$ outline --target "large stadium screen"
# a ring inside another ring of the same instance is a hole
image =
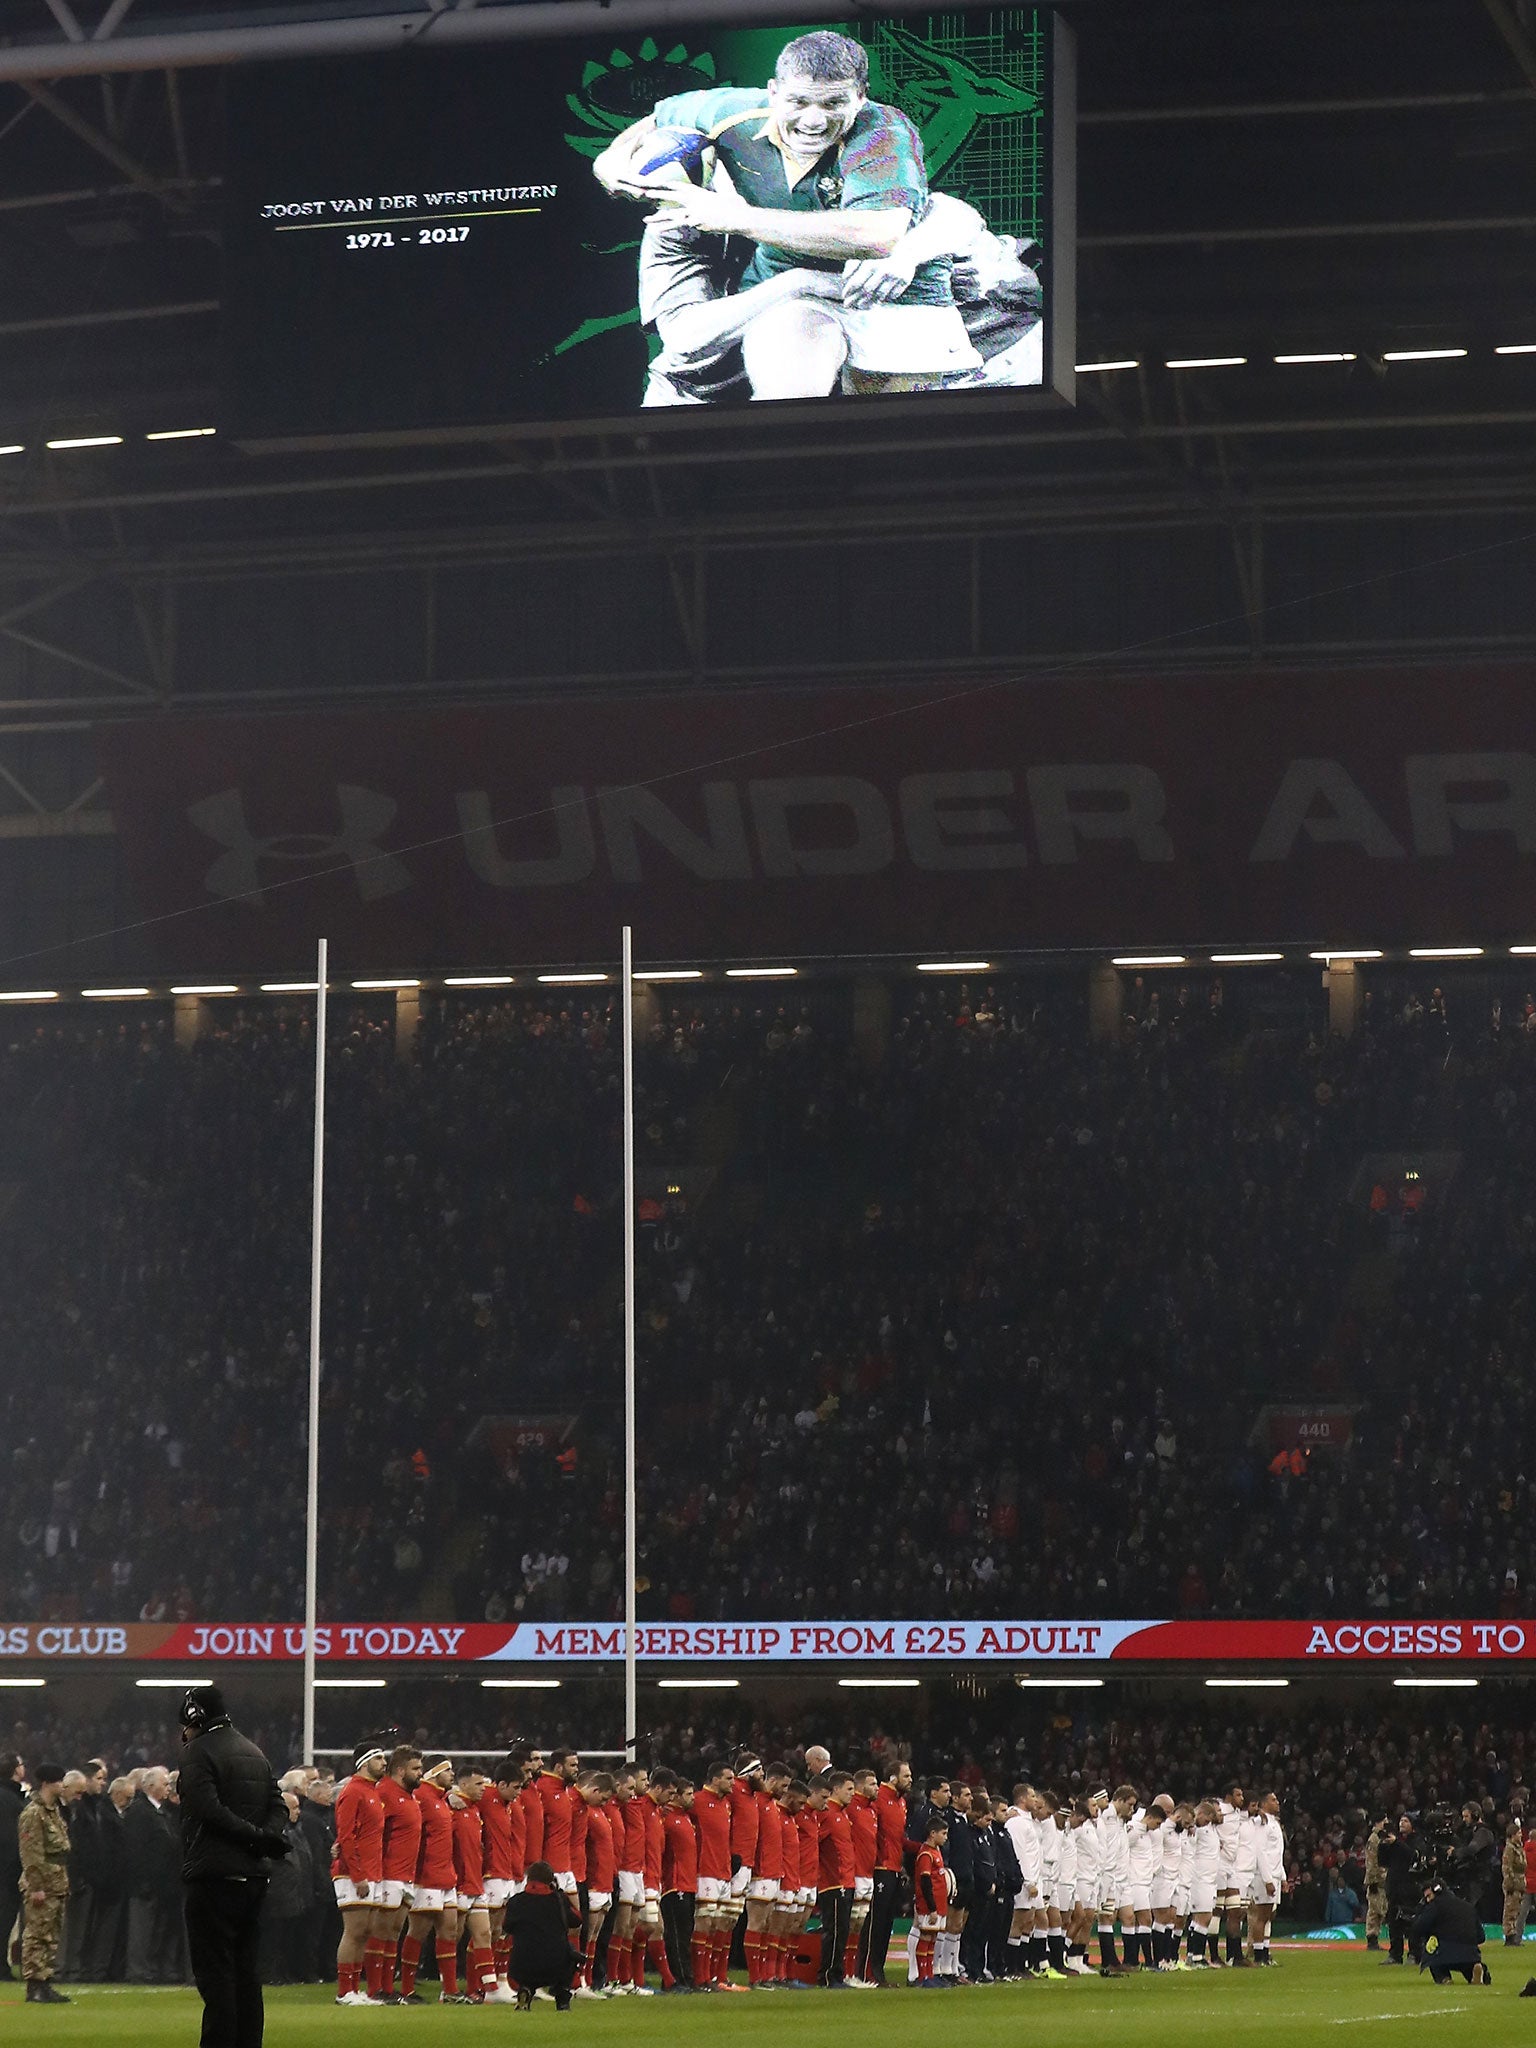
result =
[[[445,433],[458,429],[724,418],[754,401],[856,408],[876,398],[962,403],[1071,391],[1070,83],[1066,34],[1044,8],[885,14],[804,25],[744,25],[738,8],[727,21],[435,52],[425,43],[381,59],[254,69],[232,81],[227,199],[227,428],[254,441]]]

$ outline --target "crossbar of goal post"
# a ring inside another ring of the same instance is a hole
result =
[[[323,1221],[328,942],[321,937],[317,947],[310,1311],[310,1342],[308,1398],[303,1687],[303,1756],[308,1765],[314,1762],[316,1667],[319,1464],[321,1297]]]
[[[468,1748],[448,1743],[432,1746],[455,1759],[488,1759],[499,1760],[506,1755],[506,1745],[495,1748]],[[628,1760],[626,1751],[621,1749],[601,1748],[578,1744],[573,1746],[582,1760],[597,1759],[622,1762]],[[312,1761],[322,1758],[351,1758],[355,1752],[352,1747],[319,1746],[314,1749]]]

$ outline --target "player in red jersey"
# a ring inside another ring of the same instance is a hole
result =
[[[421,2003],[414,1986],[423,1944],[433,1938],[444,1999],[456,2001],[458,1932],[457,1875],[453,1852],[453,1814],[446,1798],[455,1776],[452,1760],[435,1752],[425,1757],[423,1775],[414,1795],[422,1811],[422,1827],[415,1886],[406,1936],[401,1948],[401,1991],[403,2003]]]
[[[770,1921],[777,1904],[783,1868],[782,1817],[777,1801],[790,1776],[786,1765],[777,1762],[758,1769],[752,1788],[756,1808],[754,1856],[746,1896],[746,1928],[744,1939],[750,1989],[776,1982]]]
[[[353,1771],[335,1800],[336,1837],[332,1863],[333,1888],[343,1916],[343,1932],[337,1955],[337,2003],[350,2006],[383,2003],[382,1992],[363,1988],[364,1969],[369,1963],[369,1932],[383,1876],[385,1809],[377,1786],[388,1768],[389,1752],[378,1743],[364,1743],[355,1751]]]
[[[797,1818],[806,1793],[803,1782],[785,1776],[774,1800],[775,1820],[760,1822],[760,1841],[766,1826],[771,1849],[774,1838],[777,1842],[779,1870],[777,1893],[771,1905],[765,1940],[767,1983],[787,1982],[787,1968],[799,1915],[800,1836]]]
[[[665,1774],[667,1801],[662,1814],[664,1834],[661,1876],[661,1914],[664,1936],[674,1977],[682,1987],[693,1989],[693,1943],[697,1902],[698,1837],[692,1813],[696,1789],[690,1779],[657,1771],[652,1782],[657,1785]]]
[[[526,1811],[521,1797],[527,1773],[526,1753],[512,1752],[496,1766],[496,1789],[502,1799],[507,1833],[509,1871],[506,1894],[502,1905],[492,1909],[492,1939],[499,1984],[509,1985],[508,1966],[510,1943],[504,1932],[506,1905],[523,1887],[526,1875]]]
[[[917,1853],[914,1869],[914,1917],[917,1934],[916,1965],[918,1987],[934,1984],[934,1960],[937,1937],[945,1925],[949,1902],[948,1881],[944,1863],[943,1844],[947,1838],[948,1820],[945,1814],[934,1812],[930,1818],[923,1847]]]
[[[852,1825],[848,1810],[855,1786],[850,1773],[832,1771],[826,1780],[826,1802],[820,1816],[817,1908],[822,1930],[822,1953],[819,1981],[830,1989],[845,1984],[844,1959],[854,1890],[855,1868]]]
[[[590,1810],[580,1791],[580,1775],[570,1786],[570,1844],[569,1859],[571,1874],[575,1882],[577,1911],[582,1917],[577,1933],[579,1947],[584,1934],[588,1894],[586,1849]],[[588,1973],[579,1966],[573,1985],[573,1996],[595,1996]]]
[[[648,1779],[633,1767],[625,1767],[616,1777],[614,1816],[617,1825],[622,1820],[622,1841],[619,1845],[615,1921],[609,1943],[609,1975],[615,1991],[632,1995],[654,1995],[643,1984],[644,1933],[641,1927],[645,1901],[646,1808],[639,1801]]]
[[[853,1772],[854,1790],[847,1809],[852,1831],[854,1875],[848,1939],[844,1960],[844,1974],[850,1988],[866,1988],[873,1981],[859,1974],[858,1957],[873,1899],[877,1852],[877,1774],[867,1766]]]
[[[403,1744],[391,1751],[385,1773],[377,1783],[384,1810],[383,1869],[365,1952],[365,1985],[369,1993],[391,2003],[399,2001],[394,1986],[396,1952],[410,1906],[419,1849],[422,1812],[413,1795],[422,1775],[422,1755],[413,1745]]]
[[[730,1790],[731,1812],[731,1900],[736,1909],[731,1925],[734,1934],[734,1918],[743,1914],[752,1882],[757,1845],[758,1819],[757,1795],[762,1785],[762,1763],[754,1752],[738,1751]],[[749,1958],[749,1985],[755,1978]],[[753,1953],[758,1948],[754,1940]]]
[[[585,1915],[582,1958],[573,1995],[606,1996],[612,1987],[606,1984],[600,1991],[594,1983],[597,1953],[602,1929],[613,1905],[616,1867],[616,1843],[622,1836],[622,1824],[612,1820],[613,1778],[607,1773],[587,1770],[575,1782],[585,1828]]]
[[[819,1777],[807,1781],[805,1798],[796,1817],[800,1838],[800,1882],[797,1933],[802,1933],[817,1902],[819,1884],[819,1866],[821,1821],[827,1804],[827,1787],[825,1778]]]
[[[899,1894],[904,1855],[907,1818],[907,1797],[913,1781],[910,1763],[902,1760],[888,1764],[876,1794],[876,1852],[873,1900],[861,1952],[859,1974],[879,1986],[885,1983],[885,1971]]]
[[[496,1979],[486,1891],[484,1829],[479,1811],[487,1780],[476,1764],[461,1764],[447,1799],[452,1817],[452,1837],[457,1903],[461,1926],[467,1928],[467,1990],[459,2003],[515,2002],[514,1998],[503,1999]]]
[[[634,1937],[634,1981],[644,1990],[644,1962],[648,1958],[661,1976],[663,1992],[673,1989],[676,1981],[663,1939],[660,1913],[661,1873],[664,1843],[663,1810],[669,1801],[672,1773],[663,1771],[653,1775],[637,1767],[635,1803],[640,1807],[644,1835],[643,1894],[638,1931]]]
[[[509,1761],[522,1767],[524,1771],[524,1782],[519,1797],[525,1820],[524,1867],[544,1858],[543,1804],[537,1781],[543,1766],[541,1753],[516,1744],[509,1753]]]
[[[489,1937],[496,1991],[485,1994],[489,2003],[515,2003],[515,1997],[506,1980],[505,1958],[501,1952],[501,1930],[516,1868],[513,1827],[521,1828],[521,1811],[509,1806],[499,1777],[504,1766],[496,1766],[496,1781],[484,1780],[479,1806],[484,1849],[483,1861]]]
[[[542,1860],[549,1863],[554,1873],[556,1888],[565,1892],[575,1904],[578,1894],[571,1858],[571,1824],[577,1801],[573,1788],[580,1769],[577,1751],[566,1746],[557,1746],[550,1751],[535,1781],[543,1818]]]
[[[692,1813],[699,1839],[697,1909],[692,1951],[695,1990],[714,1989],[727,1982],[730,1939],[737,1909],[731,1897],[731,1765],[723,1760],[706,1765],[704,1783],[695,1796]]]

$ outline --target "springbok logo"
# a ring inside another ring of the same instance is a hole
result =
[[[402,861],[379,847],[378,838],[391,824],[399,806],[383,793],[353,785],[336,785],[336,798],[341,827],[335,832],[287,832],[262,836],[250,829],[242,793],[233,788],[188,806],[188,817],[197,828],[225,849],[206,871],[205,885],[210,894],[220,899],[245,901],[259,908],[265,903],[263,868],[269,864],[323,870],[350,864],[360,898],[367,903],[411,887],[412,877]]]
[[[878,82],[884,80],[879,96],[900,106],[919,128],[930,185],[956,160],[984,121],[1033,115],[1041,105],[1036,93],[1003,77],[984,74],[960,57],[887,22],[872,53]],[[892,50],[916,71],[893,84],[887,75]]]

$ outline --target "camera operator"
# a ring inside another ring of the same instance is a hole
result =
[[[1489,1890],[1498,1856],[1498,1843],[1477,1804],[1469,1802],[1461,1808],[1460,1825],[1455,1830],[1450,1881],[1452,1888],[1481,1912],[1485,1893]]]
[[[1384,1836],[1379,1845],[1378,1856],[1385,1880],[1389,1954],[1383,1966],[1403,1966],[1406,1936],[1423,1900],[1421,1844],[1411,1816],[1405,1812],[1399,1819],[1396,1832]]]

